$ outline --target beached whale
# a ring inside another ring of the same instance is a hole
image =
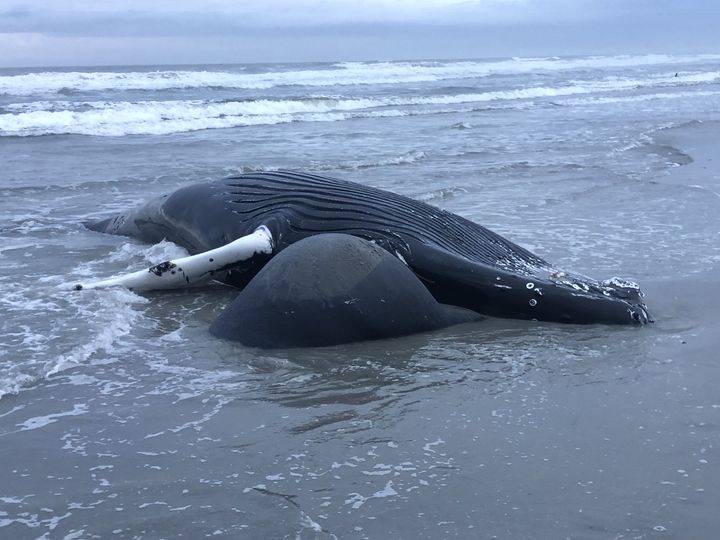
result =
[[[462,307],[489,316],[571,323],[635,324],[651,320],[637,284],[614,278],[603,282],[558,269],[540,257],[480,225],[446,211],[394,193],[335,178],[292,172],[265,172],[240,175],[219,181],[186,186],[126,213],[87,225],[92,230],[133,237],[151,243],[166,239],[186,248],[192,256],[176,261],[169,261],[133,274],[80,286],[86,288],[120,285],[139,290],[191,285],[212,278],[241,288],[246,286],[269,260],[303,239],[328,233],[338,233],[362,238],[384,249],[407,266],[439,303]]]

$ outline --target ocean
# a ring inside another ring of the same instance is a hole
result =
[[[720,233],[720,55],[642,55],[387,62],[9,69],[0,72],[0,539],[160,538],[379,539],[501,538],[524,539],[714,538],[720,528],[720,368],[718,364]],[[260,351],[212,338],[207,327],[236,293],[218,284],[195,290],[137,294],[124,290],[71,291],[71,285],[141,268],[185,253],[169,242],[152,245],[89,231],[82,225],[188,184],[245,172],[280,169],[311,171],[394,191],[470,218],[562,267],[601,279],[617,276],[639,282],[656,323],[642,327],[578,326],[492,319],[405,338],[314,349]]]

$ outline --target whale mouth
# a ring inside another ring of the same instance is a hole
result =
[[[617,301],[626,306],[628,316],[631,323],[643,325],[654,322],[644,301],[644,294],[637,283],[629,279],[614,277],[601,281],[597,281],[584,275],[568,273],[561,271],[551,271],[550,276],[550,281],[558,285],[575,290],[579,295],[583,295]]]
[[[654,322],[643,300],[644,294],[637,283],[632,281],[617,277],[613,277],[603,281],[600,284],[603,294],[608,294],[612,297],[620,299],[626,302],[632,307],[629,308],[631,320],[639,324],[645,324]]]
[[[654,322],[644,301],[644,294],[640,289],[638,285],[632,282],[621,280],[619,282],[617,277],[610,280],[606,280],[601,283],[603,295],[607,295],[615,299],[625,302],[628,306],[628,311],[630,318],[634,323],[643,325]]]
[[[635,309],[629,309],[632,320],[639,324],[644,324],[653,323],[654,321],[650,316],[644,303],[639,304],[635,305]]]

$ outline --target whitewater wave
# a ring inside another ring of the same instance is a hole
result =
[[[560,86],[538,86],[452,95],[357,98],[318,96],[301,99],[226,100],[220,101],[191,100],[120,102],[100,101],[91,102],[47,101],[12,104],[5,106],[6,113],[0,115],[0,136],[29,136],[53,134],[68,134],[114,136],[150,134],[157,135],[209,129],[302,122],[339,121],[354,118],[404,116],[414,114],[439,113],[437,107],[493,102],[519,102],[536,99],[613,93],[634,89],[695,86],[720,80],[720,71],[707,73],[661,74],[644,78],[610,77],[599,80],[576,80]],[[448,112],[463,112],[455,108]]]
[[[324,164],[322,163],[311,163],[312,170],[318,171],[341,170],[357,170],[386,167],[389,166],[412,165],[428,157],[424,151],[413,150],[400,155],[386,157],[375,160],[354,160],[337,163]]]
[[[50,71],[0,76],[0,94],[21,96],[58,94],[69,95],[82,92],[143,90],[150,91],[199,88],[218,89],[268,89],[281,86],[295,86],[318,87],[358,85],[397,84],[483,77],[497,74],[522,74],[536,71],[549,72],[558,71],[618,68],[640,66],[671,65],[720,60],[720,55],[654,55],[597,56],[573,58],[517,58],[487,61],[423,62],[347,62],[330,65],[326,68],[306,69],[295,67],[277,71],[250,73],[240,66],[229,70],[166,70],[119,72],[105,71]]]
[[[430,191],[423,192],[413,196],[414,199],[429,203],[436,203],[439,201],[443,201],[467,193],[467,188],[456,186],[441,188]]]
[[[720,95],[720,91],[696,91],[694,92],[673,92],[675,93],[665,92],[655,93],[633,96],[588,97],[572,99],[564,103],[567,105],[603,105],[608,104],[631,103],[661,100],[680,99],[704,97],[711,97]]]
[[[7,394],[18,394],[22,389],[34,386],[39,382],[68,369],[87,362],[100,353],[111,351],[118,340],[127,334],[140,316],[141,312],[133,308],[133,304],[144,303],[148,301],[126,290],[116,289],[104,295],[102,307],[96,299],[83,304],[79,298],[68,302],[66,298],[55,302],[49,290],[46,297],[40,298],[29,297],[37,291],[18,291],[6,296],[2,303],[9,312],[30,312],[42,317],[49,311],[55,311],[59,322],[57,326],[87,325],[91,335],[89,339],[57,354],[58,327],[38,329],[30,321],[17,327],[8,337],[15,349],[13,356],[16,361],[0,368],[0,399]],[[69,323],[68,314],[69,303],[77,309]]]
[[[124,339],[143,318],[142,306],[150,301],[126,289],[117,288],[83,294],[68,294],[72,282],[107,277],[107,265],[122,271],[153,263],[159,260],[167,260],[188,255],[186,250],[170,242],[163,241],[150,246],[125,242],[102,259],[83,262],[73,269],[72,278],[66,275],[51,275],[41,279],[42,285],[33,282],[32,287],[16,287],[0,297],[0,310],[9,315],[0,324],[4,342],[0,343],[0,358],[7,358],[8,362],[0,363],[0,400],[6,395],[14,395],[56,375],[78,366],[94,362],[101,363],[114,362]],[[59,340],[63,330],[70,329],[73,336],[79,327],[87,336],[82,342]],[[48,320],[48,313],[54,316]]]

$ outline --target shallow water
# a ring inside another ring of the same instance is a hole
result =
[[[0,286],[0,462],[0,536],[11,538],[199,538],[712,538],[719,526],[720,400],[715,389],[718,300],[720,177],[713,150],[720,124],[720,57],[645,56],[426,63],[341,64],[68,70],[44,73],[0,71]],[[600,278],[618,275],[639,281],[657,322],[645,328],[584,327],[492,320],[407,338],[319,349],[261,352],[212,338],[206,328],[234,294],[227,287],[140,295],[118,290],[68,292],[73,283],[138,268],[183,253],[170,243],[151,246],[86,230],[81,222],[118,211],[185,184],[249,170],[278,168],[316,171],[403,193],[461,214],[503,234],[556,264]]]

